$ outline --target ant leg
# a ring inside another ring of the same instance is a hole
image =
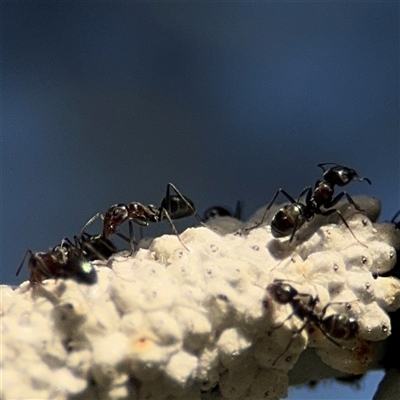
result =
[[[238,200],[236,204],[235,211],[233,215],[233,217],[239,220],[243,219],[242,218],[243,202],[239,200]]]
[[[359,241],[354,233],[340,211],[335,209],[325,212],[321,212],[321,215],[329,215],[333,213],[334,211],[339,216],[342,221],[346,226],[346,227],[350,232],[354,239],[356,239],[359,244],[360,242],[360,244],[368,249],[368,246],[365,244]]]
[[[361,212],[365,212],[365,210],[360,208],[354,201],[346,191],[345,193],[346,197],[350,204],[351,203],[357,211]]]
[[[188,251],[190,251],[185,245],[182,241],[177,230],[176,229],[175,225],[174,225],[172,220],[169,214],[165,208],[163,208],[161,212],[164,217],[168,220],[169,224],[170,224],[174,234],[176,235],[184,248]]]
[[[131,220],[128,221],[129,225],[129,240],[131,253],[129,254],[131,255],[133,254],[135,250],[134,243],[134,239],[133,224]]]
[[[285,349],[274,361],[272,364],[273,367],[279,359],[285,354],[290,347],[294,340],[304,329],[309,322],[307,319],[302,326],[297,330],[296,331],[292,331],[293,333],[293,335]]]
[[[182,199],[192,212],[192,213],[202,226],[207,227],[207,225],[203,222],[201,218],[198,214],[193,206],[187,199],[177,188],[174,184],[170,183],[167,183],[166,197],[169,202],[170,196],[170,188],[172,188],[178,196]]]
[[[65,237],[66,238],[63,238],[59,246],[59,247],[63,247],[65,243],[66,243],[74,247],[79,248],[79,246],[74,245],[71,241],[71,240]],[[58,247],[57,245],[56,247]],[[75,237],[76,239],[76,236]]]
[[[324,166],[329,165],[339,166],[339,164],[335,163],[321,163],[316,165],[322,169],[325,174],[326,170],[324,167]]]
[[[261,221],[253,226],[245,228],[246,233],[247,232],[256,228],[260,226],[264,221],[267,214],[267,213],[274,203],[279,194],[281,193],[293,204],[297,202],[286,192],[286,191],[281,188],[277,190],[277,191],[270,202],[266,208],[262,218]]]
[[[322,320],[325,315],[326,311],[328,308],[330,306],[334,304],[348,304],[352,302],[358,301],[358,299],[353,299],[355,300],[347,301],[342,301],[332,302],[328,302],[321,311],[320,318]]]
[[[397,216],[398,218],[400,215],[400,209],[393,217],[390,222],[394,224],[396,223]]]
[[[272,327],[271,331],[273,331],[277,329],[278,329],[284,325],[284,323],[293,317],[294,314],[295,316],[295,311],[294,311],[288,316],[280,323],[279,324]]]
[[[99,218],[102,220],[104,220],[104,216],[102,213],[98,213],[96,214],[88,220],[79,233],[77,237],[78,237],[78,241],[81,241],[87,227],[91,224],[97,219]]]
[[[297,203],[299,203],[302,196],[307,193],[306,198],[305,204],[306,202],[306,204],[310,201],[312,192],[311,190],[311,186],[307,186],[307,187],[303,189],[303,190],[299,195],[297,201]]]
[[[115,235],[116,235],[127,242],[131,241],[130,240],[128,237],[123,234],[119,232],[116,232]],[[134,240],[133,239],[135,245],[136,244],[138,243]]]
[[[74,236],[75,246],[77,248],[80,250],[84,258],[86,258],[89,250],[90,253],[94,254],[97,259],[105,261],[106,259],[93,245],[93,244],[88,241],[84,241],[80,244],[77,236]],[[98,237],[94,237],[94,239],[100,239],[101,235],[96,236]],[[89,234],[85,233],[83,234],[87,235]]]
[[[354,201],[347,192],[344,191],[340,193],[334,198],[332,200],[325,208],[330,208],[334,206],[341,200],[343,196],[346,196],[347,199],[350,204],[352,204],[355,209],[360,212],[364,212],[365,210],[360,208]]]
[[[300,219],[300,215],[298,215],[295,222],[292,233],[290,237],[289,244],[291,243],[297,230],[298,230],[299,221]]]
[[[397,222],[396,220],[400,215],[400,211],[398,211],[393,217],[390,222],[394,224],[395,224],[395,229],[400,229],[400,218]]]
[[[27,250],[25,253],[21,263],[16,272],[16,275],[14,276],[18,276],[23,266],[25,261],[28,254],[30,254],[30,256],[33,256],[33,254],[31,250]]]
[[[312,195],[312,191],[310,186],[308,186],[299,194],[298,198],[297,203],[299,203],[301,198],[305,193],[306,195],[305,204],[309,204]],[[298,215],[295,222],[292,233],[289,240],[289,244],[291,244],[292,241],[297,230],[298,230],[299,222],[301,215]],[[316,186],[317,186],[319,181],[317,179]],[[300,224],[300,228],[302,226],[301,222]]]

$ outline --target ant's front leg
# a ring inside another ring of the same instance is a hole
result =
[[[346,304],[347,308],[349,309],[351,308],[350,303],[353,302],[360,301],[357,299],[353,299],[355,300],[347,301],[339,301],[329,302],[325,305],[321,311],[320,317],[321,321],[324,317],[328,308],[333,305],[338,304]]]
[[[345,195],[349,203],[353,205],[356,210],[360,212],[364,212],[365,210],[360,208],[354,201],[347,192],[343,191],[336,196],[332,200],[325,208],[330,208],[335,206],[343,197]]]
[[[319,214],[324,216],[328,216],[334,213],[337,213],[338,217],[339,216],[343,223],[350,232],[354,239],[360,244],[364,247],[368,248],[368,246],[363,243],[359,240],[357,238],[352,230],[344,217],[339,210],[335,209],[329,209],[331,210],[324,211],[320,210]]]

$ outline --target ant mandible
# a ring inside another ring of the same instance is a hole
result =
[[[15,275],[18,276],[23,266],[28,255],[29,255],[28,265],[30,272],[29,280],[31,285],[40,284],[43,280],[53,278],[73,279],[80,283],[93,284],[97,282],[97,273],[89,259],[85,257],[83,251],[75,245],[68,239],[63,239],[60,245],[56,246],[50,252],[38,252],[34,253],[30,250],[27,250],[19,267]]]
[[[327,308],[333,304],[343,304],[343,302],[331,302],[326,304],[319,315],[315,312],[315,308],[319,300],[319,295],[314,296],[304,293],[300,293],[286,281],[281,279],[277,279],[268,285],[266,289],[270,296],[279,304],[290,304],[292,308],[292,312],[283,322],[272,328],[274,330],[279,328],[294,315],[304,322],[300,328],[294,331],[291,339],[283,352],[274,360],[273,365],[286,353],[293,341],[305,328],[308,324],[312,324],[317,327],[326,338],[337,346],[345,350],[353,350],[341,345],[334,339],[345,340],[349,340],[355,338],[359,331],[359,326],[357,320],[344,314],[333,314],[325,317]]]
[[[105,214],[98,213],[89,220],[81,230],[78,236],[78,240],[80,241],[87,227],[94,221],[100,217],[103,221],[103,228],[100,237],[110,239],[116,233],[118,229],[125,221],[129,221],[129,235],[132,252],[133,250],[133,222],[141,226],[147,226],[151,223],[157,223],[166,219],[170,224],[174,233],[177,235],[180,241],[179,235],[172,221],[172,220],[185,218],[191,216],[195,216],[202,225],[204,225],[197,213],[194,204],[192,200],[182,194],[172,183],[168,183],[165,197],[162,200],[159,208],[151,204],[147,205],[137,202],[133,202],[129,204],[116,204],[110,207]],[[176,193],[171,195],[171,188]]]
[[[281,237],[290,236],[289,243],[291,243],[295,234],[305,222],[309,221],[316,215],[328,216],[336,212],[340,218],[356,240],[358,241],[345,219],[338,209],[331,209],[345,196],[350,204],[352,204],[357,211],[364,212],[354,201],[347,192],[343,191],[334,197],[334,189],[335,185],[342,187],[354,180],[371,182],[368,178],[363,178],[359,177],[355,170],[350,168],[333,163],[323,163],[317,165],[325,171],[323,175],[324,181],[317,180],[314,187],[314,191],[312,191],[311,186],[307,186],[299,195],[297,201],[284,190],[280,189],[276,192],[271,201],[266,208],[263,216],[260,222],[251,227],[246,228],[247,232],[261,225],[264,221],[268,211],[271,208],[279,194],[282,193],[291,203],[284,206],[273,216],[271,223],[271,232],[274,237]],[[304,204],[300,202],[301,197],[306,195]],[[335,165],[327,170],[323,168],[327,165]],[[321,210],[322,206],[326,210]]]

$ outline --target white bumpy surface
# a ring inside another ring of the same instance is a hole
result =
[[[307,346],[314,347],[323,361],[332,367],[348,373],[360,374],[365,372],[373,356],[371,341],[384,340],[390,333],[390,321],[386,312],[400,308],[400,282],[394,278],[378,276],[393,267],[396,262],[392,225],[371,224],[367,217],[346,206],[344,212],[353,233],[364,246],[357,241],[343,224],[324,224],[327,218],[320,218],[313,226],[312,231],[301,228],[290,246],[287,239],[273,239],[269,224],[253,230],[247,235],[228,233],[224,235],[205,227],[187,229],[180,237],[185,246],[173,235],[166,235],[154,240],[148,249],[140,249],[133,257],[115,256],[105,265],[97,264],[98,284],[89,286],[70,280],[47,280],[33,288],[27,281],[16,289],[3,285],[1,317],[2,351],[2,399],[277,399],[287,396],[288,372],[295,364],[300,354]],[[291,306],[278,304],[267,294],[266,287],[276,279],[285,279],[300,292],[319,296],[316,314],[329,302],[339,302],[328,307],[326,315],[340,313],[356,318],[361,328],[357,339],[342,341],[343,349],[329,341],[316,327],[308,326],[291,343],[293,332],[303,324],[296,316],[287,319],[292,311]],[[225,217],[211,222],[215,229],[232,231],[233,221]],[[371,204],[363,204],[372,215],[377,202],[370,199]],[[286,319],[285,324],[273,330]]]

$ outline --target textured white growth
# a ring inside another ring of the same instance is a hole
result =
[[[277,399],[287,396],[288,373],[306,346],[314,347],[324,363],[345,372],[359,374],[365,372],[373,356],[371,341],[384,340],[390,333],[390,321],[385,311],[400,308],[400,283],[396,278],[378,276],[390,270],[396,263],[396,253],[391,244],[400,242],[390,225],[372,224],[365,215],[356,213],[346,205],[342,210],[354,235],[342,224],[328,223],[326,218],[316,217],[309,225],[301,228],[290,245],[287,238],[277,240],[272,237],[269,224],[253,230],[247,235],[234,233],[242,223],[225,217],[211,221],[212,229],[203,227],[188,229],[179,236],[185,246],[173,234],[154,239],[148,249],[141,249],[131,258],[118,253],[105,264],[97,263],[98,283],[91,286],[79,284],[72,280],[48,280],[32,288],[27,281],[16,290],[2,285],[2,399],[53,398],[96,399],[198,399],[202,398],[241,399]],[[329,303],[325,315],[344,314],[357,320],[361,330],[355,339],[338,341],[341,347],[329,340],[318,327],[310,325],[294,337],[293,332],[304,324],[297,316],[289,317],[293,310],[290,304],[278,304],[265,289],[276,279],[284,279],[300,293],[320,297],[314,311],[318,316]],[[357,200],[370,214],[376,211],[376,201],[369,199]]]

